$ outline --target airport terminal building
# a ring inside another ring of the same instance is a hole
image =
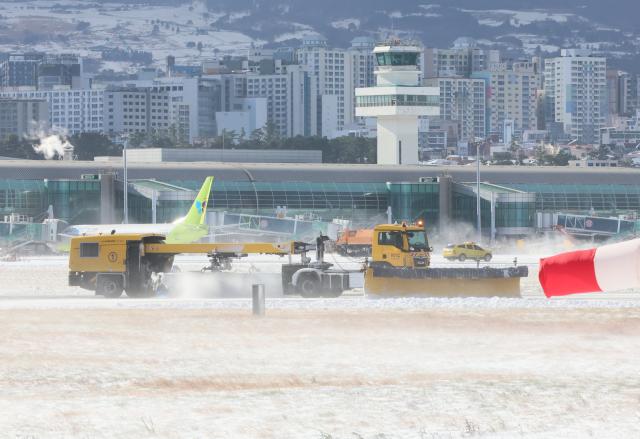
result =
[[[308,164],[263,164],[198,162],[134,164],[129,167],[129,202],[130,222],[171,222],[185,214],[204,178],[212,174],[215,178],[208,206],[211,216],[222,212],[270,217],[283,212],[289,217],[300,216],[327,221],[335,219],[350,220],[354,227],[364,227],[383,222],[424,219],[431,234],[445,233],[451,226],[462,224],[474,228],[476,223],[476,176],[474,167],[458,166],[454,167]],[[480,188],[482,231],[485,236],[494,238],[527,236],[553,227],[558,214],[567,215],[635,218],[640,211],[640,171],[632,169],[588,169],[560,167],[488,167],[482,167]],[[53,207],[54,216],[72,224],[118,223],[122,221],[123,199],[122,169],[114,163],[5,160],[0,162],[0,216],[19,215],[39,221],[49,206]]]

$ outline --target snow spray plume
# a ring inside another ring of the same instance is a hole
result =
[[[473,224],[451,220],[446,223],[446,226],[441,229],[436,229],[429,233],[429,238],[430,244],[437,248],[443,247],[449,244],[457,244],[469,241],[477,241],[477,233]],[[430,228],[428,224],[426,228]]]
[[[73,145],[67,140],[58,135],[51,135],[49,136],[40,138],[40,143],[33,146],[35,152],[44,156],[48,160],[64,156],[65,150],[73,149]]]

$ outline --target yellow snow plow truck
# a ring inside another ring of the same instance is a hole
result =
[[[431,262],[431,254],[433,250],[429,245],[424,227],[420,225],[410,225],[404,224],[377,225],[374,229],[372,240],[372,259],[365,271],[364,289],[367,294],[381,296],[469,297],[520,297],[520,278],[528,276],[528,266],[496,267],[432,267]]]
[[[402,224],[377,225],[373,231],[371,244],[372,252],[371,259],[365,259],[361,270],[334,269],[332,264],[324,261],[324,244],[328,237],[320,235],[313,244],[292,241],[278,244],[270,243],[200,243],[178,244],[166,243],[164,235],[154,234],[113,234],[75,237],[71,241],[69,260],[69,285],[82,287],[109,298],[120,297],[124,291],[129,297],[147,297],[156,295],[160,273],[171,273],[175,255],[180,254],[202,254],[208,256],[209,264],[200,271],[219,273],[219,276],[230,276],[231,261],[252,254],[267,254],[290,257],[281,267],[282,294],[304,297],[337,297],[350,288],[351,275],[364,276],[364,289],[367,294],[379,296],[480,297],[520,297],[520,279],[528,275],[527,267],[462,266],[458,267],[433,267],[431,263],[431,249],[423,226]],[[314,261],[306,253],[315,248],[316,256]],[[292,255],[300,255],[299,261],[292,262]]]

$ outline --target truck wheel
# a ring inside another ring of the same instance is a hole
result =
[[[484,261],[486,262],[490,262],[492,258],[492,255],[488,254],[486,256],[485,254]]]
[[[320,293],[320,288],[319,280],[315,276],[311,275],[306,275],[299,281],[298,288],[299,294],[304,298],[312,298],[319,297]]]
[[[96,294],[104,296],[106,298],[117,298],[121,296],[123,291],[122,281],[119,276],[99,276],[97,281],[96,290]]]
[[[460,254],[458,258],[459,261],[462,262],[463,262],[467,259],[465,254]]]

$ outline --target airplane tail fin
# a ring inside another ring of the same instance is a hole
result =
[[[206,213],[207,205],[211,189],[214,179],[215,178],[211,176],[206,178],[197,196],[188,213],[182,223],[188,225],[201,225],[206,223]]]

